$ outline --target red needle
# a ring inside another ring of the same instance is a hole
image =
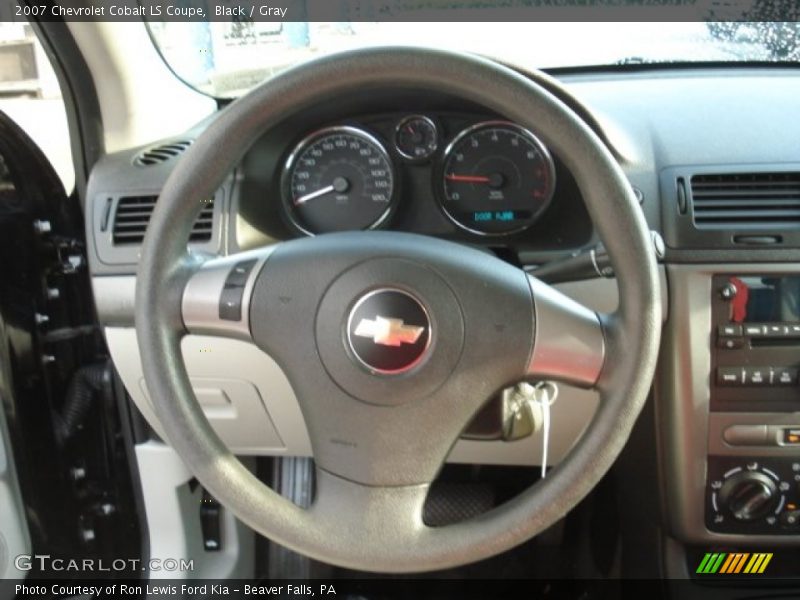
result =
[[[490,183],[490,178],[486,176],[480,176],[460,175],[450,174],[445,176],[445,179],[452,181],[474,183]]]

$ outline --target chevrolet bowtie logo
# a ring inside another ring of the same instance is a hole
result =
[[[376,316],[375,320],[366,319],[362,319],[356,328],[354,335],[366,338],[370,338],[377,344],[398,347],[404,344],[415,344],[424,331],[426,327],[405,325],[403,319],[385,318],[380,316]]]

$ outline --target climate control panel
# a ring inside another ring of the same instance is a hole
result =
[[[756,458],[709,456],[706,491],[706,525],[709,530],[722,533],[784,535],[800,535],[800,458]]]

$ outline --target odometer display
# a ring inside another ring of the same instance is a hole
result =
[[[555,173],[552,159],[544,145],[530,132],[514,124],[506,122],[485,122],[468,128],[454,138],[445,153],[441,185],[441,205],[446,215],[458,226],[471,232],[486,235],[501,235],[519,232],[530,226],[548,205],[552,197],[555,183]]]
[[[289,219],[301,231],[308,234],[375,228],[385,222],[391,211],[395,188],[393,168],[387,151],[375,137],[357,128],[343,126],[326,129],[313,134],[300,143],[288,159],[283,178],[284,202]]]

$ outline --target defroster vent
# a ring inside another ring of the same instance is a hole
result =
[[[756,229],[791,228],[800,226],[800,172],[762,172],[756,173],[696,174],[690,178],[694,224],[699,229]]]
[[[145,232],[157,200],[157,196],[148,195],[146,196],[129,196],[119,198],[113,221],[113,245],[127,245],[142,244]],[[192,230],[190,241],[196,243],[210,242],[213,234],[214,200],[206,202]]]
[[[141,167],[147,167],[156,165],[177,157],[183,153],[192,144],[192,140],[177,140],[149,148],[139,153],[134,160],[134,164]]]

